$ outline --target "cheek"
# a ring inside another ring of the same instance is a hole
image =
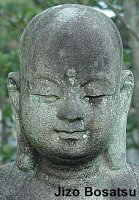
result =
[[[86,126],[94,130],[99,130],[103,129],[103,131],[111,126],[112,122],[113,122],[115,110],[114,101],[110,98],[108,99],[104,99],[100,104],[90,105],[90,107],[89,107],[86,119]]]
[[[22,113],[22,119],[24,127],[26,130],[27,134],[29,133],[27,132],[32,133],[33,131],[33,134],[39,134],[41,135],[47,132],[47,130],[52,129],[56,120],[56,116],[57,110],[55,106],[51,106],[47,104],[43,103],[36,102],[30,99],[29,101],[24,104],[23,102]]]
[[[37,151],[41,153],[45,153],[49,146],[49,149],[54,149],[57,145],[57,137],[54,132],[53,133],[54,128],[58,122],[57,121],[56,112],[57,114],[57,106],[52,105],[54,106],[53,107],[45,103],[36,102],[29,100],[31,101],[26,102],[22,104],[22,112],[21,114],[24,130],[28,139],[32,145]]]

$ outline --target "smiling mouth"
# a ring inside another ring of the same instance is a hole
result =
[[[63,130],[65,131],[61,130],[55,130],[57,134],[60,139],[74,141],[84,139],[88,137],[88,132],[86,130],[76,131],[69,131],[65,130],[67,131]]]

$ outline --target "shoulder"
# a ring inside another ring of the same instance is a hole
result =
[[[20,170],[18,168],[14,162],[12,163],[11,163],[4,165],[0,167],[0,196],[2,196],[4,200],[4,196],[6,199],[6,197],[11,196],[11,197],[16,194],[17,194],[20,189],[24,183],[26,179],[27,175],[27,173]]]
[[[123,188],[125,186],[129,187],[138,188],[139,184],[139,167],[138,165],[128,164],[124,167],[124,168],[120,170],[117,170],[111,171],[112,182],[113,180],[114,185],[120,186],[120,184]]]

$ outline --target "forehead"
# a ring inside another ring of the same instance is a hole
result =
[[[50,22],[43,24],[46,20],[43,12],[39,25],[36,24],[34,29],[28,28],[24,35],[29,39],[27,40],[22,40],[22,58],[23,68],[25,65],[29,74],[27,76],[32,77],[45,76],[45,74],[51,74],[59,79],[64,80],[66,72],[70,69],[74,69],[76,74],[76,78],[79,82],[90,77],[95,78],[98,74],[102,74],[106,77],[110,77],[113,82],[120,77],[121,59],[121,45],[120,41],[119,36],[114,26],[110,21],[110,20],[93,10],[91,10],[80,8],[80,12],[77,12],[78,9],[73,8],[67,17],[65,17],[65,9],[56,12],[52,13]],[[47,15],[49,22],[49,14]],[[38,26],[42,28],[36,28]],[[23,48],[25,50],[23,53]],[[25,70],[22,68],[23,72]]]
[[[111,41],[106,42],[105,35],[101,34],[95,30],[93,34],[85,33],[82,29],[82,35],[75,34],[71,32],[69,34],[68,30],[64,31],[60,30],[56,37],[54,35],[50,40],[48,35],[45,34],[45,30],[43,30],[43,34],[42,32],[36,41],[35,48],[32,61],[33,65],[31,68],[31,76],[33,73],[35,77],[43,77],[48,75],[46,74],[50,74],[55,77],[62,80],[66,79],[66,75],[67,71],[71,69],[75,71],[76,80],[80,82],[83,80],[90,78],[96,79],[99,77],[100,81],[102,78],[111,80],[111,82],[115,82],[116,72],[117,74],[117,68],[119,68],[118,64],[120,63],[120,56],[119,59],[119,63],[117,59],[119,55],[116,51]]]

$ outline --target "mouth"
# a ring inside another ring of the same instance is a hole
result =
[[[55,130],[55,131],[57,134],[59,138],[59,139],[66,140],[75,141],[83,139],[86,139],[88,136],[88,132],[85,130],[77,130],[73,131],[63,130]]]

